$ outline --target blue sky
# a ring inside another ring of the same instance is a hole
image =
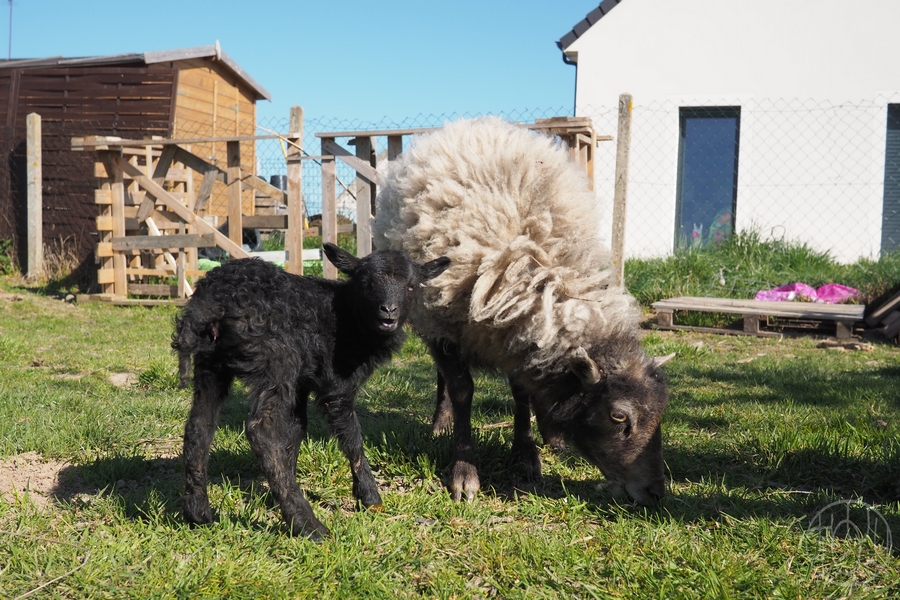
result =
[[[88,56],[151,51],[210,45],[219,39],[222,49],[273,95],[273,101],[258,103],[258,118],[287,117],[291,104],[303,105],[307,117],[328,117],[377,123],[386,118],[398,121],[420,115],[476,114],[563,108],[570,114],[574,98],[575,68],[565,64],[555,43],[598,4],[600,0],[456,0],[449,2],[418,0],[218,0],[154,0],[146,3],[129,0],[12,0],[11,58]],[[10,0],[0,0],[0,51],[5,59],[10,49]]]

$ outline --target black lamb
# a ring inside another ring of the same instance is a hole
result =
[[[235,377],[247,384],[250,409],[245,432],[292,533],[317,540],[329,530],[317,519],[299,487],[295,475],[299,444],[307,429],[307,401],[311,392],[351,466],[354,496],[362,506],[380,510],[382,501],[363,449],[361,429],[353,405],[358,390],[376,368],[404,344],[403,325],[419,284],[444,272],[450,261],[443,256],[420,266],[398,251],[380,251],[359,259],[332,244],[324,244],[325,255],[349,280],[333,281],[289,274],[278,267],[257,259],[231,260],[202,278],[175,324],[172,346],[178,353],[182,380],[187,380],[193,356],[193,404],[185,427],[184,450],[186,485],[183,507],[186,520],[194,524],[211,523],[213,517],[206,490],[209,451],[221,408]]]

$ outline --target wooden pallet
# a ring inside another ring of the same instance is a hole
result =
[[[900,292],[898,292],[872,312],[866,319],[866,325],[874,328],[889,339],[897,338],[900,333]]]
[[[761,329],[761,323],[768,324],[768,317],[805,322],[835,322],[835,337],[843,339],[852,337],[853,324],[862,320],[865,309],[864,305],[829,304],[798,302],[780,302],[697,297],[678,297],[657,302],[652,304],[657,313],[657,323],[655,327],[659,329],[674,329],[763,336],[776,336],[780,333]],[[687,311],[738,314],[743,317],[743,330],[684,326],[674,324],[674,311]]]

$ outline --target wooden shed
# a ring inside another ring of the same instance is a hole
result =
[[[43,193],[43,238],[46,245],[65,244],[77,251],[84,264],[92,260],[91,252],[97,244],[94,155],[71,151],[70,140],[74,136],[97,135],[120,136],[132,139],[148,139],[154,136],[173,138],[255,135],[256,131],[256,102],[272,96],[221,49],[217,41],[214,45],[165,51],[92,57],[0,60],[0,149],[4,153],[0,166],[0,240],[12,238],[22,263],[26,230],[25,119],[30,112],[40,114],[42,123]],[[226,165],[226,144],[196,144],[191,150],[213,164]],[[227,203],[224,189],[213,191],[206,214],[227,215]],[[246,164],[254,164],[254,142],[242,142],[241,154]],[[244,191],[243,214],[254,214],[252,191]]]

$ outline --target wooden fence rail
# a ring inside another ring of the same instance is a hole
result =
[[[79,296],[79,300],[95,300],[119,303],[155,303],[160,301],[132,299],[127,296],[156,295],[183,301],[192,293],[191,282],[204,273],[198,269],[197,248],[216,246],[236,259],[251,256],[241,247],[243,228],[285,229],[286,267],[289,272],[303,274],[303,235],[321,235],[322,241],[336,243],[338,234],[355,232],[360,257],[372,251],[372,223],[378,176],[375,153],[378,136],[387,136],[387,160],[394,160],[403,150],[403,137],[433,130],[422,128],[394,130],[316,133],[321,142],[321,156],[311,156],[302,154],[303,112],[299,106],[291,109],[290,131],[287,135],[245,136],[186,139],[129,140],[107,136],[72,138],[72,149],[97,152],[95,171],[100,183],[94,197],[100,213],[96,222],[100,238],[97,246],[99,294]],[[287,163],[288,171],[287,193],[273,186],[241,166],[240,141],[280,138],[288,143]],[[559,118],[538,120],[530,129],[560,137],[585,169],[593,188],[593,160],[597,142],[613,139],[595,134],[589,118]],[[322,163],[322,221],[320,230],[305,227],[302,208],[301,161],[315,159]],[[351,166],[358,175],[351,191],[356,200],[356,224],[337,226],[336,169],[337,159]],[[287,205],[287,215],[243,215],[241,192],[247,188]],[[226,185],[228,235],[203,217],[215,185]],[[227,163],[223,169],[190,152],[191,144],[224,143],[227,148]],[[337,278],[337,268],[324,260],[323,271],[325,278]],[[153,283],[149,279],[175,277],[176,285]],[[347,144],[356,148],[352,152],[336,142],[349,137]]]

